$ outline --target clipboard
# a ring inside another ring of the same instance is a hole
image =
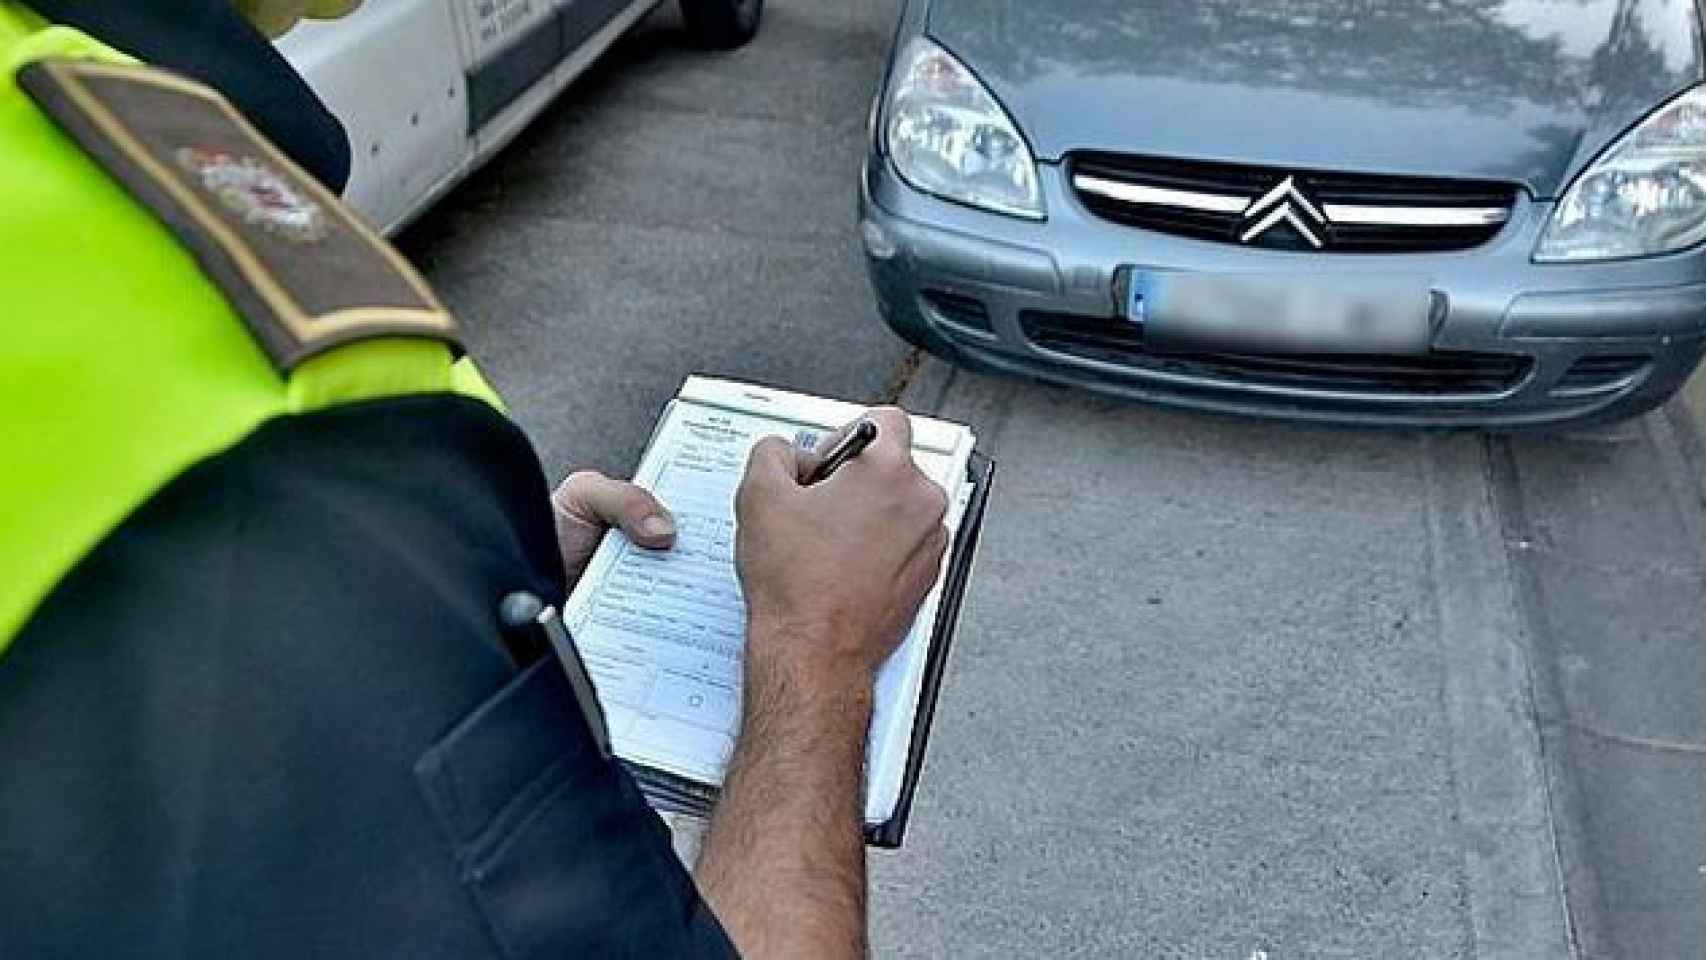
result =
[[[893,816],[887,822],[865,826],[866,845],[881,849],[898,849],[903,845],[922,772],[937,707],[966,592],[970,582],[985,515],[996,472],[996,461],[976,452],[967,464],[972,491],[964,520],[953,545],[943,588],[943,599],[937,611],[912,730],[900,797]],[[622,761],[653,807],[663,810],[707,819],[720,796],[718,788],[640,764]]]

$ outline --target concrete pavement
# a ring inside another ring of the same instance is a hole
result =
[[[983,575],[975,581],[909,861],[878,862],[878,928],[892,956],[1000,955],[1001,951],[1083,956],[1267,956],[1696,957],[1706,939],[1706,708],[1700,697],[1706,662],[1706,373],[1668,407],[1631,423],[1559,436],[1500,437],[1324,431],[1117,406],[1050,388],[958,372],[932,361],[906,396],[910,406],[976,422],[1004,468]],[[1408,895],[1383,896],[1399,877]]]
[[[1577,436],[1512,438],[1494,443],[1493,476],[1524,615],[1538,655],[1536,690],[1550,781],[1560,817],[1560,850],[1582,957],[1696,957],[1706,950],[1706,711],[1706,474],[1698,404],[1706,378],[1697,374],[1687,393],[1666,409],[1618,427]]]
[[[930,365],[906,397],[912,405],[977,424],[1002,469],[981,571],[968,602],[909,849],[876,861],[878,941],[885,956],[1451,957],[1563,956],[1568,952],[1561,883],[1529,689],[1529,645],[1521,627],[1478,438],[1305,429],[1127,406]]]
[[[968,604],[909,851],[876,861],[876,927],[885,956],[1698,957],[1706,936],[1706,708],[1700,697],[1706,666],[1706,373],[1669,407],[1629,424],[1557,436],[1432,435],[1316,430],[1120,406],[1047,387],[959,372],[930,361],[905,395],[909,406],[974,423],[1003,467],[983,564]]]

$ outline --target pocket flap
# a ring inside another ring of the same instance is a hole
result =
[[[444,824],[464,861],[477,852],[485,835],[500,832],[507,808],[516,816],[574,772],[575,768],[600,761],[563,673],[553,657],[537,661],[456,726],[418,761],[414,770],[429,803]]]

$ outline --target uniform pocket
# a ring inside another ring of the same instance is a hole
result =
[[[427,803],[451,847],[460,880],[479,907],[505,956],[513,958],[580,956],[640,957],[733,955],[719,926],[700,901],[689,877],[672,854],[667,831],[620,768],[599,754],[560,666],[549,656],[531,666],[454,728],[418,760],[414,771]]]

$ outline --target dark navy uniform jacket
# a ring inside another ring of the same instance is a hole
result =
[[[271,422],[232,451],[189,470],[120,527],[47,599],[0,662],[0,877],[0,957],[731,957],[733,949],[672,851],[667,831],[618,765],[600,756],[557,659],[537,647],[504,641],[495,604],[514,589],[560,598],[564,586],[545,483],[526,439],[481,401],[446,395],[372,402]]]

